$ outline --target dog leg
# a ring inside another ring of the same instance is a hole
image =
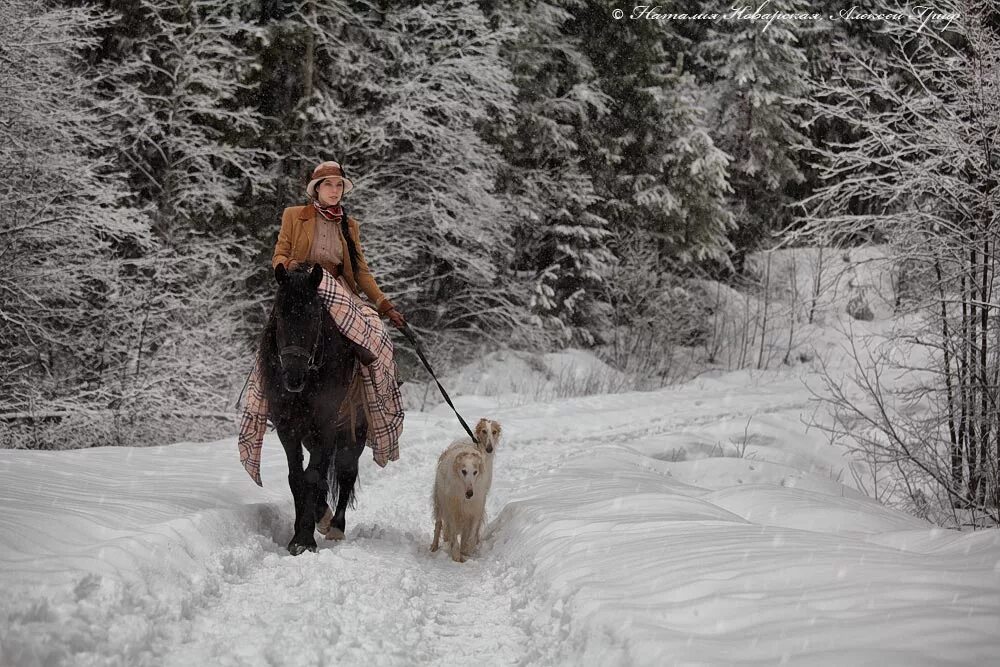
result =
[[[452,540],[450,546],[450,554],[453,561],[461,563],[466,561],[462,555],[461,551],[459,534],[457,532],[452,535]]]
[[[474,518],[467,519],[463,524],[461,532],[461,554],[464,556],[471,556],[476,545],[475,530],[477,523]]]
[[[431,552],[436,552],[439,548],[439,539],[441,532],[442,522],[440,518],[435,521],[435,527],[433,540],[430,549]]]

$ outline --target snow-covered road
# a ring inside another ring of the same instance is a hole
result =
[[[358,510],[350,512],[347,544],[324,543],[319,553],[290,558],[284,550],[292,515],[283,515],[270,528],[268,539],[255,539],[253,547],[232,547],[232,557],[243,560],[242,574],[220,590],[218,599],[196,613],[158,647],[168,665],[189,665],[206,656],[215,664],[387,664],[469,665],[488,657],[489,664],[524,664],[563,655],[567,660],[576,655],[557,627],[535,628],[544,590],[535,592],[528,565],[512,562],[487,544],[480,557],[465,564],[453,564],[444,553],[430,554],[429,492],[437,454],[457,427],[444,409],[440,417],[412,416],[407,427],[407,461],[383,471],[368,465]],[[752,405],[692,405],[670,411],[666,394],[638,394],[627,397],[596,397],[568,402],[565,413],[556,404],[490,412],[507,424],[508,445],[501,449],[497,482],[490,501],[491,515],[508,502],[517,487],[542,477],[566,459],[599,443],[630,441],[706,421],[718,422],[721,408],[745,419],[753,411],[787,407],[787,394],[776,392],[761,394]],[[276,468],[266,470],[269,479],[283,481],[284,461],[278,455]]]
[[[322,544],[318,553],[292,557],[286,553],[292,517],[283,453],[272,434],[266,439],[262,490],[239,467],[234,440],[131,450],[105,448],[61,453],[0,451],[0,586],[10,593],[0,605],[0,664],[146,665],[681,664],[942,664],[988,660],[1000,647],[1000,531],[953,534],[878,505],[842,483],[846,461],[815,432],[807,433],[801,418],[813,408],[794,374],[733,373],[662,391],[581,398],[501,409],[490,398],[464,397],[457,402],[468,419],[489,414],[506,427],[488,510],[494,520],[480,554],[465,564],[452,563],[444,551],[430,554],[429,496],[437,454],[461,430],[446,406],[407,416],[400,460],[382,471],[364,457],[357,509],[349,512],[346,542]]]
[[[429,492],[436,453],[429,438],[420,448],[408,448],[406,464],[380,471],[366,460],[358,507],[348,513],[348,539],[341,543],[320,541],[320,551],[293,558],[285,550],[292,518],[289,507],[274,515],[265,535],[250,535],[251,544],[232,547],[227,557],[240,562],[231,581],[154,648],[158,663],[180,667],[207,661],[217,665],[332,664],[395,665],[412,664],[465,665],[481,663],[486,655],[493,664],[522,664],[547,639],[529,632],[537,593],[526,593],[523,571],[487,550],[465,564],[452,563],[443,552],[430,554]]]

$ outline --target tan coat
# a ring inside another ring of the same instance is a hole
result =
[[[281,263],[287,265],[291,259],[303,263],[309,260],[313,243],[316,235],[318,213],[312,205],[287,207],[284,211],[281,226],[272,259],[272,268]],[[350,287],[357,293],[365,293],[381,314],[390,309],[391,304],[376,283],[370,271],[364,255],[360,239],[358,221],[354,218],[348,215],[348,228],[357,252],[358,266],[356,271],[352,265],[346,241],[338,224],[336,233],[342,242],[343,274]],[[324,266],[328,271],[335,272],[335,267]]]

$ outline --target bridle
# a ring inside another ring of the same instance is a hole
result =
[[[322,367],[325,362],[325,346],[322,345],[322,333],[321,329],[323,320],[322,315],[322,306],[317,304],[316,330],[313,343],[311,350],[307,350],[303,347],[294,345],[290,345],[280,348],[279,353],[279,359],[282,369],[285,365],[284,360],[286,356],[306,358],[307,362],[307,367],[309,371],[315,371]]]

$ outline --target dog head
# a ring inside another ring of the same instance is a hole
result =
[[[477,424],[475,430],[476,440],[478,441],[480,449],[485,451],[488,454],[492,454],[500,439],[502,432],[502,428],[499,422],[485,418],[481,418]]]
[[[481,454],[475,450],[462,453],[456,456],[454,463],[454,471],[457,478],[464,484],[465,496],[468,499],[474,497],[474,485],[482,471],[483,461]]]

